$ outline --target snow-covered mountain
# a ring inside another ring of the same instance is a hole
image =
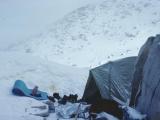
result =
[[[160,15],[159,11],[160,1],[158,0],[110,0],[106,0],[102,2],[99,2],[99,4],[90,4],[86,6],[80,8],[68,14],[62,19],[51,25],[47,31],[36,36],[31,39],[24,42],[14,49],[22,50],[28,53],[32,53],[35,55],[45,59],[63,64],[82,67],[85,66],[96,66],[111,60],[127,56],[137,55],[138,51],[140,47],[144,42],[148,36],[154,35],[159,33],[160,23]]]
[[[15,42],[18,42],[32,38],[34,35],[46,30],[48,27],[48,25],[60,19],[66,14],[78,8],[88,4],[91,3],[95,3],[98,1],[103,1],[101,0],[26,0],[0,0],[0,50],[6,50],[8,46],[12,45],[10,44],[15,44]]]

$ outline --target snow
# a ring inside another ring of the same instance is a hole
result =
[[[40,106],[44,105],[43,103],[38,101],[31,98],[14,96],[11,92],[11,90],[13,86],[16,79],[23,79],[29,88],[33,88],[35,86],[33,85],[38,85],[40,90],[47,91],[50,95],[54,92],[60,92],[60,95],[67,94],[67,95],[71,93],[75,94],[77,93],[81,98],[85,86],[88,74],[88,70],[87,68],[85,69],[75,68],[54,63],[45,61],[27,54],[18,52],[0,52],[1,63],[0,72],[0,90],[1,88],[0,97],[0,104],[1,108],[6,108],[0,110],[0,118],[4,120],[31,120],[29,119],[41,120],[42,118],[37,116],[37,117],[30,115],[30,113],[34,113],[33,107],[31,110],[31,106]],[[38,112],[36,113],[43,112],[47,112],[45,111],[37,111],[37,109],[34,109]]]
[[[39,58],[31,57],[33,56],[24,53],[14,52],[2,52],[1,54],[0,52],[1,64],[0,73],[1,73],[0,77],[1,81],[6,80],[4,81],[12,82],[10,86],[12,86],[14,81],[12,80],[20,79],[24,80],[29,86],[34,87],[38,82],[38,86],[43,90],[52,92],[55,91],[65,94],[72,92],[75,93],[80,93],[81,96],[82,94],[82,93],[78,91],[83,91],[84,88],[81,87],[85,85],[86,79],[88,75],[88,70],[87,68],[81,69],[75,68],[54,63],[42,60]],[[71,87],[73,83],[75,88],[71,88]],[[81,82],[77,85],[76,83],[77,81]]]
[[[73,10],[83,6],[92,2],[93,3],[98,1],[100,0],[91,0],[93,1],[87,0],[37,0],[0,0],[0,49],[3,50],[13,45],[17,42],[23,42],[24,40],[28,40],[30,39],[37,34],[41,32],[46,31],[50,25],[51,24],[60,19],[65,15]]]
[[[62,18],[57,21],[49,26],[48,30],[40,33],[36,36],[19,44],[19,46],[14,47],[10,50],[15,50],[27,52],[40,57],[47,60],[57,62],[61,64],[70,65],[80,67],[94,67],[112,60],[118,59],[123,57],[137,55],[139,49],[148,37],[159,33],[160,22],[159,18],[160,18],[159,10],[160,2],[159,0],[124,0],[105,0],[96,4],[90,4],[77,9],[69,13]]]
[[[50,95],[54,92],[59,92],[60,95],[67,94],[78,94],[81,98],[87,80],[89,67],[94,67],[112,60],[128,56],[138,55],[137,54],[140,47],[148,37],[158,33],[160,25],[160,16],[159,12],[160,0],[112,0],[44,0],[0,0],[0,61],[1,65],[0,70],[0,107],[1,105],[0,114],[0,119],[5,120],[43,120],[42,117],[32,115],[40,112],[45,113],[47,109],[43,110],[32,108],[32,106],[47,106],[42,102],[26,97],[20,97],[12,95],[11,90],[15,80],[20,79],[24,80],[28,87],[31,88],[38,84],[40,90],[47,91]],[[49,120],[56,119],[56,114],[52,114],[46,119]]]

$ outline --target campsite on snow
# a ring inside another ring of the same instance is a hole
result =
[[[69,0],[11,0],[0,0],[0,90],[0,107],[0,120],[160,120],[160,54],[160,34],[159,30],[160,26],[160,0]]]

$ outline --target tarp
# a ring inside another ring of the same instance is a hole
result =
[[[59,117],[59,118],[66,119],[70,119],[72,115],[72,117],[75,117],[77,114],[78,116],[76,117],[81,118],[88,118],[89,116],[89,109],[90,105],[86,105],[81,103],[71,103],[67,102],[65,105],[61,105],[57,106],[55,111],[56,113]]]
[[[89,78],[88,79],[85,90],[83,96],[83,100],[84,100],[89,103],[93,103],[97,101],[99,99],[107,99],[112,100],[113,98],[114,97],[124,102],[125,102],[130,98],[131,90],[131,82],[133,74],[136,57],[129,57],[127,58],[126,58],[111,62],[108,63],[95,68],[90,70]]]
[[[39,100],[44,100],[48,99],[47,94],[46,92],[39,91],[36,93],[42,95],[39,97],[33,96],[31,95],[32,91],[32,89],[28,89],[25,83],[21,80],[16,80],[12,90],[12,93],[19,96],[25,96],[33,98]]]

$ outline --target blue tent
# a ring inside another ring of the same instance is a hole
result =
[[[12,93],[19,96],[25,96],[33,98],[39,100],[44,100],[48,99],[47,95],[48,96],[46,92],[38,91],[37,95],[38,94],[41,96],[33,96],[31,95],[32,91],[32,89],[27,88],[26,83],[25,85],[24,81],[20,80],[16,80],[12,90]]]

